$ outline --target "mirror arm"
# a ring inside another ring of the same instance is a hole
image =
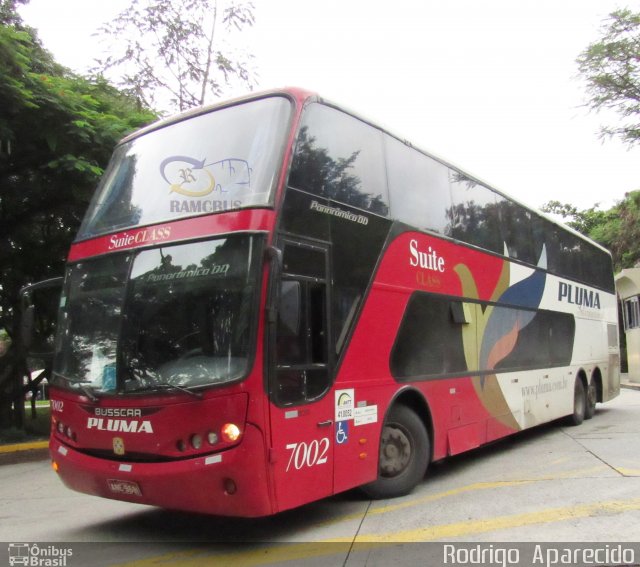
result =
[[[267,320],[269,324],[277,324],[278,308],[278,301],[279,295],[278,291],[279,287],[279,282],[283,267],[283,255],[282,250],[272,245],[267,247],[265,252],[271,268],[271,284],[268,301],[266,309],[267,313]]]

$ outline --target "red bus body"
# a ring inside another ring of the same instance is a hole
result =
[[[382,214],[351,205],[338,198],[312,196],[308,190],[286,189],[307,106],[324,102],[308,92],[292,89],[263,96],[284,96],[292,108],[274,178],[271,203],[120,228],[74,242],[67,262],[76,266],[115,255],[162,248],[164,259],[170,246],[199,241],[217,235],[259,235],[263,261],[257,273],[257,306],[249,366],[242,379],[200,387],[194,395],[180,387],[133,392],[75,388],[56,381],[51,388],[52,414],[51,456],[60,479],[71,489],[101,497],[210,514],[251,517],[270,515],[374,481],[380,476],[381,438],[390,409],[400,403],[418,416],[429,436],[428,461],[436,461],[574,411],[574,381],[580,377],[597,401],[605,401],[618,394],[617,345],[610,340],[616,320],[614,293],[546,270],[546,254],[536,253],[536,266],[449,235],[405,224]],[[564,352],[555,353],[546,341],[553,364],[533,356],[527,366],[500,367],[537,309],[565,312],[559,327],[574,332]],[[295,364],[280,364],[278,357],[285,342],[274,309],[275,291],[281,281],[288,281],[299,303],[306,298],[309,356]],[[424,351],[442,351],[442,361],[416,350],[416,334],[433,300],[454,321],[451,333],[459,344],[451,367],[445,358],[456,350],[425,343]],[[358,255],[374,243],[366,274],[339,288],[339,267],[349,279],[348,265],[358,268]],[[514,323],[488,340],[492,323],[503,303],[514,308]],[[286,249],[316,259],[293,274]],[[352,256],[340,257],[339,249],[353,233]],[[579,345],[595,328],[598,334],[587,348]],[[275,250],[285,250],[284,264],[278,268]],[[237,427],[238,436],[224,434],[229,423]]]

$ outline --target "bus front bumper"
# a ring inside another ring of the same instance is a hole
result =
[[[73,490],[101,497],[173,509],[228,516],[255,517],[268,515],[274,513],[271,502],[263,437],[258,429],[248,425],[244,433],[243,440],[238,446],[223,452],[176,461],[151,463],[118,461],[86,455],[52,437],[50,441],[50,451],[54,468],[65,485]]]

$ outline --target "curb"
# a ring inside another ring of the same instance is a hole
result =
[[[10,444],[4,445],[0,445],[0,454],[13,453],[18,452],[35,450],[44,449],[48,448],[49,441],[47,440],[45,441],[40,441],[24,443]]]
[[[640,383],[621,382],[620,385],[621,388],[636,390],[640,390]]]
[[[48,441],[33,441],[35,442],[18,443],[14,444],[0,445],[0,466],[14,464],[18,464],[46,460],[49,456]]]

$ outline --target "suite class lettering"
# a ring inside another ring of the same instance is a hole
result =
[[[131,233],[123,233],[111,236],[109,243],[109,250],[114,250],[135,245],[150,243],[167,240],[171,235],[171,227],[160,227],[158,228],[150,228]]]
[[[438,256],[437,252],[430,245],[426,251],[421,251],[418,246],[418,240],[412,239],[409,244],[410,262],[410,266],[417,267],[437,272],[445,272],[445,258]]]

